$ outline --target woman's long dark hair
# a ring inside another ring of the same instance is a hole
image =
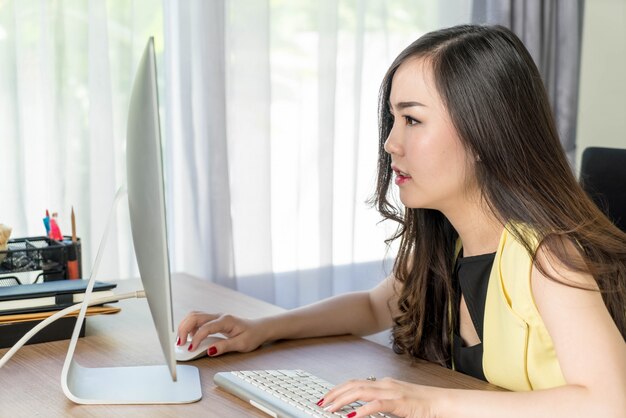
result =
[[[398,232],[388,241],[400,238],[399,250],[394,266],[395,278],[403,284],[399,300],[400,313],[393,328],[394,351],[450,366],[450,326],[455,307],[451,304],[453,291],[451,282],[457,233],[442,213],[431,209],[396,208],[391,202],[388,195],[392,178],[391,157],[384,151],[384,145],[394,121],[388,105],[393,76],[400,65],[410,59],[421,58],[431,66],[437,88],[462,143],[469,154],[481,157],[473,172],[485,203],[516,238],[520,240],[534,259],[534,248],[528,237],[515,227],[516,223],[528,225],[538,234],[540,245],[572,271],[590,273],[597,283],[606,306],[622,335],[626,337],[626,235],[611,223],[588,197],[576,181],[561,145],[546,93],[538,71],[529,53],[515,34],[501,26],[462,25],[426,34],[405,49],[392,64],[382,82],[379,100],[379,155],[377,189],[372,201],[383,217],[399,222]],[[571,257],[571,244],[580,251],[580,257]],[[535,260],[538,269],[545,274],[546,270]]]

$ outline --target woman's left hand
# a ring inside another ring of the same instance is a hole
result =
[[[333,412],[340,410],[343,406],[359,401],[368,402],[363,406],[357,408],[355,415],[347,415],[351,418],[364,417],[381,412],[389,413],[401,417],[436,418],[435,403],[440,389],[432,387],[413,384],[389,378],[385,378],[378,381],[362,380],[352,380],[337,386],[327,393],[320,406],[325,408],[329,407],[328,411]]]

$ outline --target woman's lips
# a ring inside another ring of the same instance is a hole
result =
[[[397,174],[395,180],[395,184],[399,186],[407,182],[412,178],[410,177]]]
[[[392,169],[396,175],[395,180],[395,184],[399,186],[405,183],[411,179],[411,176],[395,167],[392,167]]]

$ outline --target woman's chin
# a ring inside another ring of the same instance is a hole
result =
[[[400,192],[400,200],[405,207],[411,209],[435,209],[432,205],[425,201],[420,199],[416,199],[415,196],[410,197],[408,196],[404,196]]]
[[[400,196],[400,200],[405,207],[411,209],[423,209],[427,207],[423,204],[423,202],[416,201],[415,199],[404,199]]]

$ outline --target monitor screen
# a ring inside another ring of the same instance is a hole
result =
[[[173,319],[167,234],[162,149],[160,130],[156,64],[153,38],[150,38],[139,64],[130,100],[127,130],[127,176],[129,209],[133,241],[140,275],[154,323],[165,358],[173,379],[176,380],[176,364],[174,354],[174,343],[175,333]]]

